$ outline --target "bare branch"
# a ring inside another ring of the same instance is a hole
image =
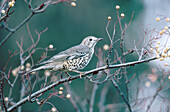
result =
[[[31,8],[32,6],[31,7],[31,2],[29,2],[29,7],[32,9],[31,11],[32,11],[30,15],[26,18],[17,26],[9,32],[7,36],[0,42],[0,47],[11,37],[13,33],[14,33],[19,29],[32,18],[33,15],[44,12],[47,8],[49,5],[53,4],[53,5],[58,3],[66,1],[66,2],[69,0],[60,0],[51,2],[53,1],[51,0],[49,0],[47,1],[36,8],[34,9]],[[5,18],[7,17],[6,15]]]
[[[81,75],[81,77],[84,77],[97,71],[101,71],[107,69],[119,68],[121,67],[134,66],[134,65],[147,62],[157,59],[158,58],[155,57],[151,58],[143,60],[131,62],[121,64],[113,65],[108,66],[110,67],[106,66],[101,67],[88,71]],[[80,78],[80,77],[79,73],[78,75],[73,76],[69,78],[64,78],[58,81],[57,81],[50,85],[44,88],[43,88],[40,90],[30,95],[31,97],[32,98],[33,98],[49,90],[62,83],[67,82]],[[21,100],[14,105],[9,108],[8,107],[8,111],[11,111],[15,109],[25,103],[29,100],[29,96],[27,96],[27,97]]]

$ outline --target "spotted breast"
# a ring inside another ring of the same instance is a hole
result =
[[[63,71],[63,70],[66,71],[77,70],[82,69],[87,66],[91,59],[93,55],[93,51],[91,49],[90,52],[82,57],[74,59],[64,61],[63,64],[63,68],[60,70]]]

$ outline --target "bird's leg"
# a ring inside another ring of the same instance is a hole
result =
[[[60,71],[60,73],[56,75],[59,76],[60,78],[61,80],[63,78],[62,73],[64,72]],[[56,72],[53,72],[53,75],[55,75],[55,73],[58,73]]]
[[[81,78],[83,77],[81,76],[85,74],[85,72],[78,71],[76,70],[72,70],[72,71],[80,74],[80,78]]]
[[[68,78],[68,79],[72,77],[68,72],[64,72],[67,74]]]
[[[60,78],[61,80],[63,77],[61,73]]]

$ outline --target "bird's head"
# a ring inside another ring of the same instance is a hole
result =
[[[97,38],[93,36],[89,36],[85,38],[81,43],[81,45],[84,45],[90,48],[94,48],[97,42],[103,39],[104,38]]]

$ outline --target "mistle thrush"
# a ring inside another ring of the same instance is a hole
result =
[[[97,42],[103,39],[101,38],[97,38],[93,36],[89,36],[85,38],[84,39],[79,45],[70,48],[64,51],[63,51],[52,57],[48,60],[41,63],[40,64],[41,66],[30,71],[28,73],[34,72],[43,69],[47,69],[55,71],[59,70],[62,71],[66,72],[69,71],[76,71],[80,69],[82,69],[87,66],[91,59],[94,53],[94,48]]]

